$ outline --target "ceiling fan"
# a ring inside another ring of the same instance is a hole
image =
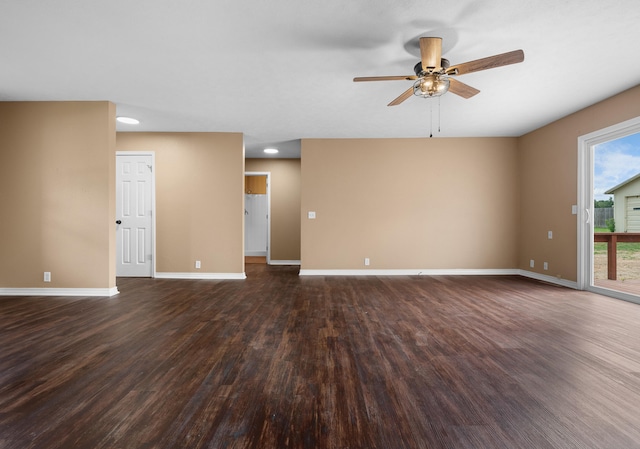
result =
[[[451,77],[522,62],[524,58],[524,53],[521,49],[451,66],[448,60],[442,57],[442,38],[436,37],[421,37],[419,40],[421,59],[414,67],[415,75],[399,76],[386,76],[358,77],[354,78],[354,82],[369,81],[406,80],[416,80],[412,86],[391,102],[388,106],[398,105],[413,95],[427,98],[440,96],[449,91],[466,99],[470,98],[479,93],[480,91]]]

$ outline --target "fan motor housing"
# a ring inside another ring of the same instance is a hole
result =
[[[419,77],[423,77],[429,73],[429,72],[424,71],[422,67],[422,62],[420,61],[414,66],[414,70],[415,74]],[[446,71],[450,66],[450,63],[448,59],[442,58],[441,61],[441,68]]]

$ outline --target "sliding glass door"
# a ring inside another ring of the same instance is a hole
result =
[[[578,217],[578,285],[582,288],[626,300],[640,302],[640,117],[580,137],[578,143],[579,180]]]

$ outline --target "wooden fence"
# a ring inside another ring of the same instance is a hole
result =
[[[594,208],[594,227],[598,227],[605,228],[607,227],[606,220],[610,219],[614,217],[613,212],[613,208]]]

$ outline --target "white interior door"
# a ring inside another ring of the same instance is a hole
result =
[[[151,277],[153,272],[153,197],[153,154],[125,154],[119,153],[116,157],[116,227],[117,257],[116,276]]]
[[[255,194],[245,193],[245,256],[266,256],[267,263],[270,263],[270,182],[270,172],[246,172],[245,176],[262,176],[266,177],[266,194]]]
[[[245,256],[267,256],[268,217],[268,203],[266,194],[245,194]]]

